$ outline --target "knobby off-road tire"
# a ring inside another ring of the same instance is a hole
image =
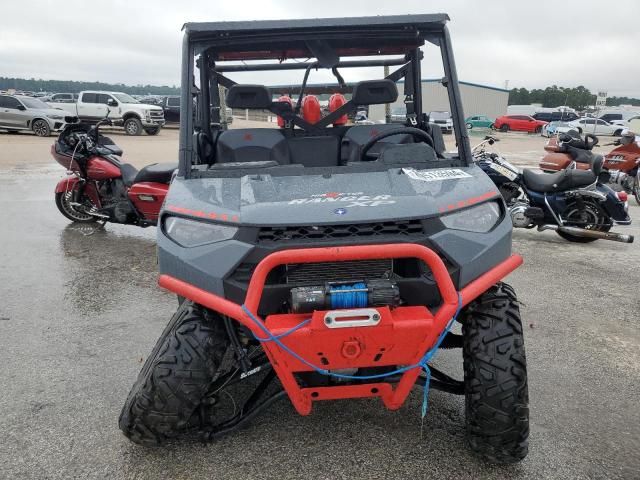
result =
[[[165,329],[145,363],[125,403],[119,419],[119,427],[129,439],[136,443],[149,446],[160,445],[166,440],[184,432],[190,419],[200,404],[219,366],[228,345],[228,340],[221,318],[210,314],[205,317],[201,309],[189,301],[185,301],[180,306]]]
[[[467,440],[474,451],[489,461],[500,463],[513,463],[522,460],[528,453],[529,419],[526,361],[520,314],[515,292],[509,285],[501,283],[492,287],[468,307],[463,318],[463,345]]]

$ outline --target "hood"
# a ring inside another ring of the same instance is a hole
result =
[[[145,109],[154,110],[163,110],[161,106],[149,104],[144,104],[140,103],[142,104],[136,104],[140,107]]]
[[[57,109],[53,108],[43,109],[29,108],[28,111],[34,115],[40,115],[49,117],[54,116],[59,116],[62,120],[69,113],[62,109]]]
[[[417,170],[402,168],[395,168],[381,172],[289,176],[249,175],[239,178],[221,178],[185,179],[178,177],[172,182],[165,204],[165,209],[189,216],[263,226],[332,224],[347,222],[371,222],[436,216],[499,196],[495,186],[482,170],[475,165],[470,167]]]

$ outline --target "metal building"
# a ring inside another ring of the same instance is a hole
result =
[[[467,82],[460,81],[459,86],[461,93],[464,113],[466,117],[474,115],[485,115],[493,119],[506,113],[507,109],[509,90]],[[431,111],[449,111],[450,109],[446,88],[441,83],[440,79],[422,79],[423,112],[427,113]],[[369,109],[369,119],[382,122],[385,118],[385,110],[384,105],[372,105]],[[404,99],[402,82],[398,82],[399,97],[397,101],[391,105],[391,109],[404,107]]]

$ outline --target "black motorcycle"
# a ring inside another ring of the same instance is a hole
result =
[[[537,227],[538,231],[552,230],[568,241],[586,243],[601,239],[632,243],[634,239],[632,235],[609,232],[614,224],[628,225],[632,222],[627,211],[628,207],[627,202],[619,199],[617,193],[606,185],[608,174],[603,168],[603,157],[579,148],[580,143],[574,137],[566,136],[560,138],[560,142],[571,142],[571,148],[579,152],[582,157],[590,155],[590,170],[577,170],[574,162],[567,169],[554,173],[538,173],[532,169],[525,169],[521,171],[498,154],[485,152],[486,145],[492,145],[500,139],[488,136],[472,150],[477,164],[494,182],[503,196],[515,228],[532,228]]]

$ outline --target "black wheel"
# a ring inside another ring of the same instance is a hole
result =
[[[78,202],[84,206],[80,208],[72,204],[73,202],[73,192],[62,192],[55,194],[55,202],[58,209],[65,217],[77,223],[92,223],[97,221],[98,218],[86,212],[91,210],[94,206],[87,196],[85,196]]]
[[[506,124],[504,124],[500,126],[499,130],[502,132],[508,132],[509,130],[509,126]]]
[[[576,202],[570,202],[561,217],[564,222],[566,226],[573,226],[586,229],[606,232],[610,230],[611,226],[611,221],[609,217],[599,206],[592,202],[588,201]],[[598,240],[598,238],[580,237],[569,234],[565,232],[557,231],[558,235],[566,240],[577,243],[589,243]]]
[[[157,128],[149,128],[145,129],[146,134],[152,136],[157,135],[160,131],[160,127],[155,127]]]
[[[145,363],[124,405],[119,420],[119,427],[129,439],[136,443],[152,446],[157,445],[184,432],[188,426],[189,421],[200,405],[219,367],[228,345],[228,341],[222,320],[217,316],[207,315],[197,306],[186,300],[180,306],[165,329]]]
[[[620,130],[616,130],[613,135],[614,136],[618,137],[622,135],[622,129],[618,129]]]
[[[634,181],[633,193],[637,203],[640,205],[640,170],[639,170]]]
[[[133,117],[125,121],[123,126],[126,134],[132,136],[141,135],[143,129],[141,121],[137,118]]]
[[[39,119],[33,122],[32,126],[32,130],[37,136],[42,137],[48,137],[50,134],[50,128],[48,123],[44,120]]]
[[[498,463],[513,463],[521,460],[528,454],[529,415],[526,361],[522,328],[518,304],[514,290],[508,284],[500,283],[491,288],[466,308],[462,321],[467,440],[472,449],[487,460]]]
[[[473,124],[471,123],[466,123],[466,128],[469,130],[473,129]]]

